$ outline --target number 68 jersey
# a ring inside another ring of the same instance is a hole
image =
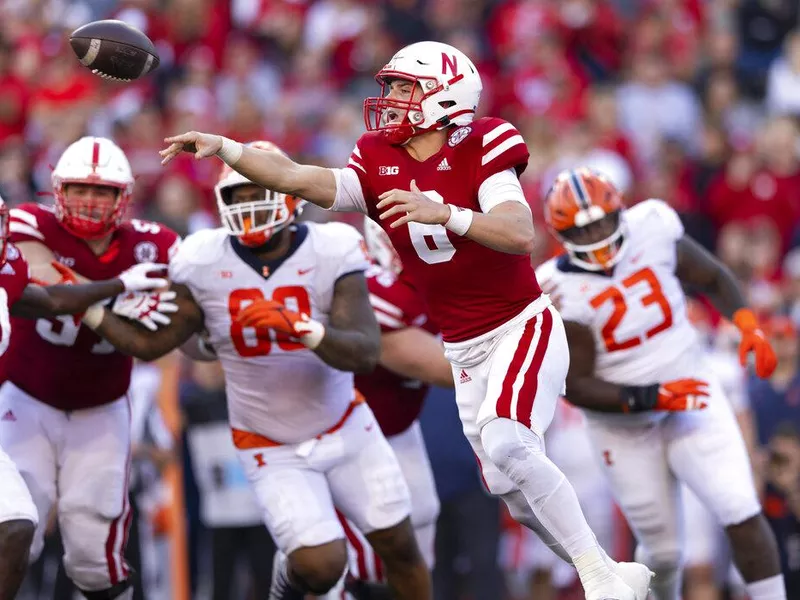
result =
[[[287,255],[277,261],[263,262],[222,228],[197,232],[187,237],[170,264],[170,277],[173,282],[187,286],[203,312],[205,328],[224,370],[230,422],[234,428],[259,434],[279,443],[296,443],[310,439],[337,424],[355,397],[353,375],[330,367],[298,341],[270,330],[261,331],[235,323],[238,313],[256,300],[273,299],[326,325],[337,280],[352,273],[365,271],[370,265],[362,237],[353,227],[340,223],[302,223],[292,227],[293,238]]]
[[[572,265],[566,254],[542,264],[537,270],[537,276],[544,290],[551,294],[564,320],[586,325],[593,331],[596,351],[596,376],[606,381],[627,385],[645,385],[691,376],[703,376],[701,365],[703,352],[695,331],[687,318],[685,294],[676,273],[676,244],[685,232],[676,212],[661,200],[646,200],[623,212],[626,241],[623,257],[610,273],[588,271]]]

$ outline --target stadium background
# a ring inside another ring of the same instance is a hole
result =
[[[754,465],[765,490],[767,511],[780,535],[787,569],[800,570],[800,528],[791,501],[800,491],[800,444],[791,426],[800,428],[800,390],[795,333],[800,317],[800,2],[793,0],[0,0],[0,193],[11,206],[33,200],[48,202],[50,171],[64,147],[85,133],[111,137],[126,150],[137,178],[134,215],[166,223],[183,235],[217,223],[212,190],[219,167],[218,161],[194,161],[187,154],[162,170],[157,152],[165,135],[192,129],[219,132],[239,140],[269,139],[299,160],[331,166],[343,165],[362,129],[362,97],[378,91],[372,77],[399,45],[432,38],[456,45],[474,59],[485,81],[481,112],[508,118],[522,131],[533,157],[522,179],[540,231],[534,265],[556,250],[541,222],[542,193],[560,168],[588,163],[609,173],[631,203],[655,195],[679,211],[689,232],[723,259],[746,285],[751,303],[767,316],[783,362],[771,383],[748,382],[749,408],[743,411],[744,422],[752,424]],[[218,556],[211,551],[212,540],[247,547],[241,528],[257,523],[244,482],[226,451],[203,452],[225,438],[219,369],[171,358],[138,369],[134,391],[140,402],[135,483],[147,598],[210,598]],[[437,599],[531,598],[526,575],[508,576],[508,593],[501,591],[516,558],[500,542],[501,511],[495,502],[483,496],[471,456],[462,440],[450,394],[435,390],[424,417],[443,506],[436,577]],[[142,81],[126,85],[103,82],[78,65],[66,42],[69,32],[85,22],[104,17],[122,18],[146,32],[160,49],[161,68]],[[65,598],[52,554],[38,565],[23,597]],[[632,548],[623,526],[614,529],[614,553],[623,558]],[[239,591],[218,597],[246,597],[251,580],[241,567],[233,576]],[[271,562],[259,547],[255,552],[265,573]],[[544,598],[542,577],[536,576],[537,598]],[[308,210],[306,218],[329,218]]]

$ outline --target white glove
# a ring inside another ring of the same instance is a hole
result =
[[[166,326],[172,321],[166,314],[178,312],[178,305],[171,301],[177,296],[173,290],[164,292],[131,292],[117,296],[112,307],[112,312],[117,315],[140,323],[152,331],[156,331],[160,325]]]
[[[167,287],[168,283],[167,279],[163,278],[168,268],[167,264],[148,263],[136,264],[117,276],[122,282],[126,291],[131,292],[148,291],[157,289]],[[157,276],[162,274],[162,278]]]

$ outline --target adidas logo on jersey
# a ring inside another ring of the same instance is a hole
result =
[[[460,374],[459,381],[460,384],[464,384],[470,382],[471,378],[464,369],[462,369]]]
[[[447,171],[451,170],[451,167],[448,162],[446,158],[443,158],[441,162],[439,164],[437,168],[437,171]]]
[[[10,409],[5,412],[0,420],[13,422],[17,421],[17,419],[11,410]]]

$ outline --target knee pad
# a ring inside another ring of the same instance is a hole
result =
[[[544,439],[520,423],[507,419],[495,419],[484,426],[481,431],[481,440],[484,450],[497,469],[519,487],[534,472],[531,467],[536,465],[537,459],[546,459]]]
[[[66,574],[80,590],[99,590],[112,589],[129,577],[128,566],[124,558],[124,545],[127,535],[127,512],[110,521],[95,513],[83,512],[73,512],[67,515],[62,515],[62,533],[64,548],[63,562]]]

